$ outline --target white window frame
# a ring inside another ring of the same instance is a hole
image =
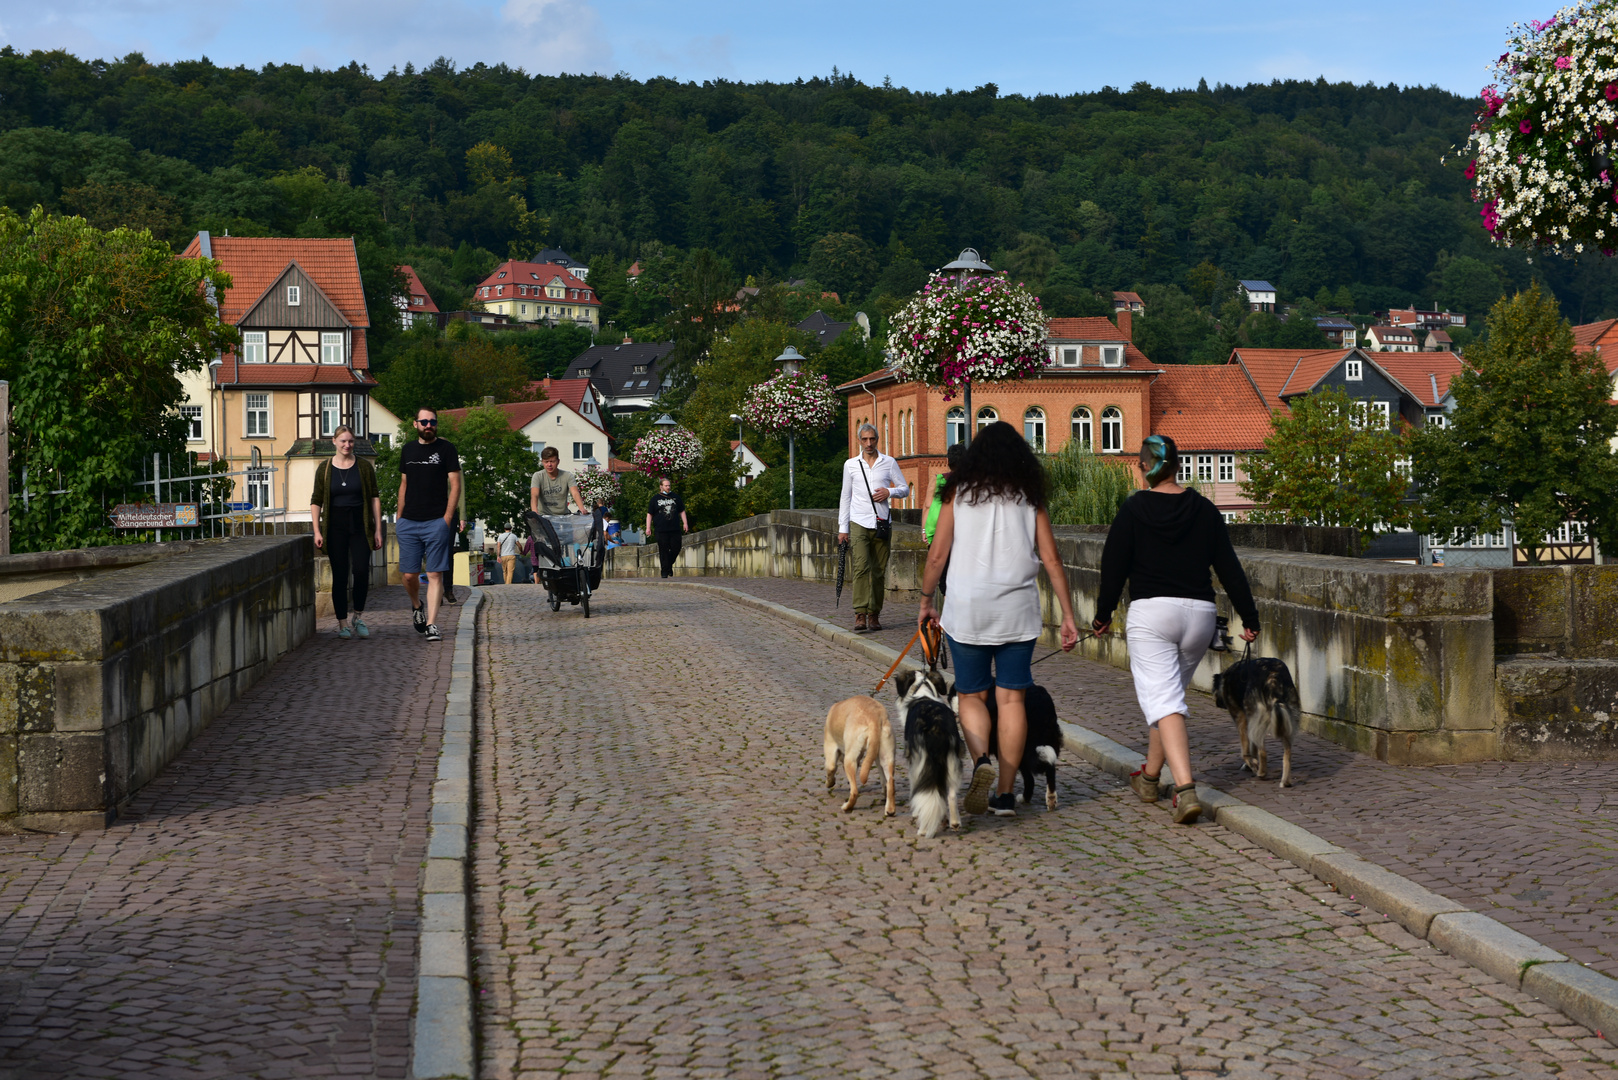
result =
[[[1428,414],[1426,418],[1427,426],[1442,429],[1447,428],[1448,424],[1448,418],[1446,414],[1442,413]]]
[[[1182,455],[1179,460],[1176,478],[1176,482],[1182,484],[1191,482],[1193,478],[1194,468],[1190,455]]]
[[[1094,424],[1093,415],[1087,406],[1080,406],[1075,408],[1070,418],[1070,437],[1080,441],[1080,445],[1087,449],[1093,450]]]
[[[1385,431],[1391,428],[1391,410],[1390,403],[1386,401],[1371,401],[1370,406],[1370,413],[1380,422],[1380,427],[1374,429]]]
[[[267,363],[267,331],[244,331],[241,355],[241,362],[250,364]]]
[[[573,461],[585,461],[593,457],[593,442],[585,442],[575,441],[573,444]],[[583,451],[581,454],[581,447]]]
[[[968,440],[967,435],[968,420],[964,407],[957,406],[949,409],[946,414],[946,447],[965,444]]]
[[[993,406],[984,406],[978,410],[977,417],[977,429],[981,431],[985,427],[998,421],[999,419],[997,411]]]
[[[1228,483],[1235,482],[1236,477],[1235,454],[1219,454],[1218,459],[1218,481]]]
[[[1363,361],[1359,360],[1348,360],[1345,364],[1345,381],[1363,381]]]
[[[196,442],[203,441],[203,411],[201,406],[185,405],[180,407],[180,414],[187,422],[187,441]]]
[[[1046,436],[1047,425],[1045,411],[1037,406],[1032,406],[1025,410],[1024,419],[1024,436],[1031,448],[1040,453],[1045,451],[1047,443]]]
[[[301,287],[297,285],[288,285],[286,288],[286,302],[288,307],[296,307],[301,306]]]
[[[1103,345],[1100,350],[1101,360],[1101,366],[1109,368],[1121,368],[1124,364],[1124,347],[1120,345]]]
[[[318,404],[320,437],[329,439],[341,423],[342,403],[340,394],[321,393]]]
[[[1214,479],[1214,456],[1210,454],[1199,454],[1196,458],[1197,479],[1199,483],[1212,483]]]
[[[1082,367],[1082,346],[1074,345],[1072,346],[1059,346],[1062,367]]]
[[[344,335],[340,332],[321,332],[320,337],[320,363],[325,364],[339,365],[345,363]]]
[[[1116,407],[1106,407],[1101,414],[1101,432],[1102,452],[1115,454],[1123,452],[1124,429],[1122,411]]]
[[[269,437],[271,433],[272,408],[271,395],[266,393],[248,393],[244,395],[244,434],[249,437]]]

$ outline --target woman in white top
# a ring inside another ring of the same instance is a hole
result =
[[[972,783],[962,805],[966,813],[1016,814],[1012,789],[1026,741],[1025,694],[1033,682],[1031,667],[1034,644],[1043,628],[1037,575],[1043,564],[1062,610],[1061,647],[1070,651],[1079,640],[1068,585],[1045,506],[1045,471],[1025,441],[1008,423],[996,422],[979,432],[939,496],[944,500],[925,568],[918,625],[939,621],[955,661],[960,718],[970,752],[976,760]],[[987,797],[997,773],[988,760],[990,721],[986,700],[992,686],[998,707],[998,783],[993,801]],[[950,566],[949,602],[940,621],[931,597],[947,562]]]

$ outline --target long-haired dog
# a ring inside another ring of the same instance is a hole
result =
[[[1292,746],[1300,726],[1301,708],[1299,694],[1290,672],[1284,662],[1275,658],[1250,657],[1237,662],[1213,678],[1215,702],[1229,711],[1236,724],[1244,765],[1260,779],[1267,779],[1266,739],[1273,734],[1283,745],[1281,788],[1290,786]]]
[[[894,765],[895,742],[892,728],[886,708],[873,697],[862,695],[838,702],[829,709],[825,725],[824,746],[827,791],[834,790],[837,759],[842,760],[850,786],[849,798],[842,808],[845,813],[854,809],[861,788],[867,779],[874,761],[880,759],[883,772],[886,799],[885,814],[890,816],[896,814]]]
[[[957,799],[962,777],[962,760],[966,749],[957,718],[958,694],[939,672],[902,671],[894,679],[903,724],[910,786],[910,809],[919,837],[935,837],[946,815],[952,830],[961,828]]]
[[[1045,777],[1047,809],[1053,810],[1057,808],[1056,765],[1064,742],[1053,698],[1042,686],[1034,685],[1027,690],[1025,700],[1027,735],[1019,768],[1023,780],[1022,803],[1031,803],[1035,772],[1041,773]],[[992,690],[986,699],[991,723],[988,749],[998,759],[999,730],[998,726],[999,712],[995,695]]]

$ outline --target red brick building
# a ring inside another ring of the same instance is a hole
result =
[[[1187,478],[1206,476],[1198,485],[1226,513],[1240,513],[1252,505],[1238,494],[1244,455],[1260,449],[1270,426],[1270,409],[1238,367],[1155,365],[1130,342],[1130,311],[1120,311],[1118,325],[1105,318],[1051,319],[1047,328],[1047,367],[1023,380],[972,386],[973,430],[1000,419],[1020,428],[1034,449],[1057,454],[1075,437],[1102,454],[1116,454],[1133,461],[1145,436],[1158,432],[1173,437],[1186,460]],[[912,496],[895,504],[901,508],[926,506],[934,478],[945,469],[947,447],[967,437],[967,418],[961,396],[945,401],[942,390],[903,380],[885,368],[837,387],[849,399],[848,447],[853,455],[857,428],[868,421],[878,427],[880,448],[895,457],[912,486]]]

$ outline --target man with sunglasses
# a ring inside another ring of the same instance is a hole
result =
[[[448,441],[437,438],[437,410],[425,407],[418,410],[415,422],[418,438],[401,449],[396,537],[399,551],[399,566],[413,607],[413,626],[431,642],[442,640],[436,619],[444,593],[444,574],[452,569],[454,519],[459,502],[462,474],[456,450]],[[425,606],[420,602],[418,573],[427,573],[428,585]]]

